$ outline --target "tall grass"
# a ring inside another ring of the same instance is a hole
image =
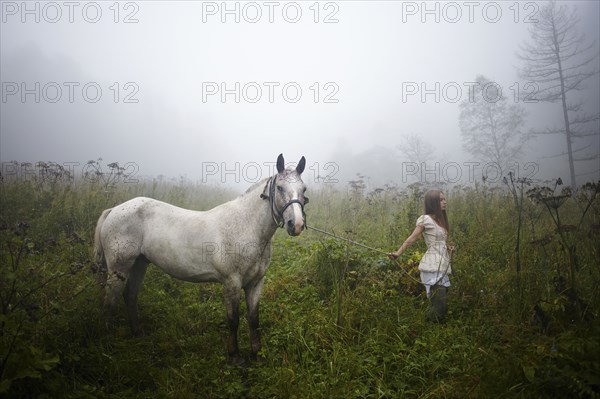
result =
[[[137,195],[148,196],[200,211],[235,197],[231,191],[187,182],[151,179],[132,184],[96,181],[5,181],[1,183],[0,256],[0,358],[2,369],[0,396],[11,398],[39,397],[176,398],[297,398],[580,397],[600,397],[600,329],[598,324],[600,268],[599,238],[600,204],[596,196],[589,205],[577,194],[565,200],[560,209],[562,223],[578,227],[559,232],[542,204],[525,199],[522,210],[523,224],[520,234],[521,268],[517,273],[515,249],[517,211],[509,191],[483,185],[447,189],[452,242],[456,245],[447,324],[437,325],[425,322],[426,299],[422,289],[406,276],[418,277],[415,268],[425,247],[421,240],[397,264],[382,256],[308,230],[294,239],[279,230],[274,237],[273,261],[267,275],[261,303],[261,323],[266,363],[243,369],[229,366],[225,350],[227,330],[220,284],[192,284],[175,280],[151,266],[139,299],[143,338],[130,335],[121,305],[115,329],[105,327],[101,304],[100,272],[91,257],[93,230],[100,211]],[[386,251],[395,249],[409,235],[422,208],[423,186],[415,185],[405,189],[388,186],[369,192],[358,183],[344,187],[322,187],[311,192],[307,210],[308,223]],[[249,351],[248,328],[244,320],[239,328],[241,350]],[[566,277],[576,272],[577,289],[575,298],[567,288]],[[576,246],[576,268],[573,264],[567,245]],[[580,216],[587,205],[586,218]]]

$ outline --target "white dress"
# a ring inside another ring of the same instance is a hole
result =
[[[427,246],[427,250],[420,262],[419,267],[422,282],[425,286],[428,297],[430,294],[430,288],[434,285],[440,285],[446,287],[450,286],[449,274],[452,272],[449,253],[447,247],[446,241],[448,235],[446,230],[435,222],[430,215],[421,215],[415,225],[424,227],[423,235]]]

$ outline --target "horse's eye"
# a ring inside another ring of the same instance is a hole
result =
[[[309,198],[305,196],[304,197],[304,203],[305,205],[309,203]]]
[[[280,192],[283,192],[284,191],[282,186],[277,186],[277,190]]]

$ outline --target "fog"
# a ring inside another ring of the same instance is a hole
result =
[[[561,103],[527,103],[513,95],[526,84],[516,70],[523,65],[516,55],[521,43],[530,40],[528,30],[544,2],[396,2],[392,1],[278,2],[166,2],[160,1],[110,2],[2,2],[0,36],[2,96],[0,115],[0,156],[4,177],[11,173],[5,162],[48,161],[70,164],[77,175],[89,160],[126,165],[139,176],[159,176],[245,188],[259,178],[269,176],[279,152],[291,163],[307,157],[306,183],[333,184],[342,187],[359,172],[371,186],[387,183],[403,185],[422,179],[421,171],[409,168],[398,146],[406,135],[416,135],[434,148],[427,170],[433,180],[469,183],[481,178],[480,161],[463,149],[459,120],[459,102],[469,97],[469,86],[480,74],[497,83],[503,94],[527,109],[524,131],[562,127]],[[519,174],[537,179],[568,178],[567,156],[552,157],[566,151],[564,135],[540,136],[529,142],[516,164]],[[598,53],[600,4],[594,0],[564,3],[577,9],[586,45],[595,42],[593,52]],[[578,144],[592,160],[575,164],[579,183],[599,179],[599,138],[595,135]],[[599,111],[599,78],[595,74],[574,97],[588,114]],[[600,70],[597,57],[591,66]]]

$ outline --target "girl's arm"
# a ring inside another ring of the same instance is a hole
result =
[[[425,228],[421,225],[417,225],[412,233],[404,242],[396,252],[390,253],[388,255],[389,258],[393,260],[397,258],[408,248],[415,242],[419,239]]]

